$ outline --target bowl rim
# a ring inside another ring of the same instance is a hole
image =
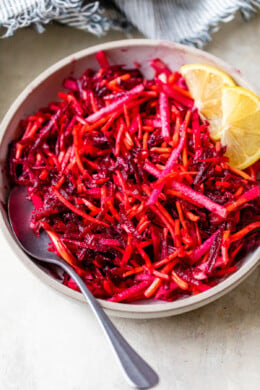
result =
[[[214,63],[227,72],[240,84],[252,90],[255,90],[250,84],[241,77],[240,71],[213,55],[196,48],[171,42],[146,39],[126,39],[98,44],[76,52],[60,60],[43,71],[27,85],[14,101],[5,115],[1,123],[0,136],[0,144],[15,113],[30,93],[34,90],[47,78],[54,73],[68,64],[90,55],[92,55],[101,50],[122,49],[132,48],[137,46],[156,47],[165,47],[168,49],[176,49],[181,52],[198,55],[207,60]],[[260,259],[260,246],[251,255],[249,260],[244,264],[233,274],[210,289],[197,295],[181,299],[173,302],[152,303],[144,304],[112,302],[98,299],[103,308],[111,314],[116,316],[138,318],[148,318],[163,317],[183,313],[195,309],[221,297],[240,283],[257,267]],[[4,211],[1,209],[0,228],[7,242],[15,254],[29,270],[43,282],[58,291],[64,295],[82,302],[86,302],[82,294],[63,285],[45,272],[22,251],[8,228],[8,222],[3,215]]]

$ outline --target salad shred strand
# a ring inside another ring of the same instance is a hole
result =
[[[21,121],[21,138],[11,144],[9,164],[13,184],[28,187],[28,195],[35,207],[31,227],[37,235],[44,228],[51,240],[49,250],[56,253],[75,268],[95,296],[115,302],[131,302],[141,299],[157,299],[169,301],[200,293],[207,290],[238,269],[242,257],[260,244],[260,190],[256,181],[258,168],[256,164],[245,171],[240,171],[229,166],[224,147],[210,139],[207,121],[201,119],[181,73],[173,71],[159,59],[150,61],[155,73],[153,79],[146,80],[138,67],[128,68],[121,65],[110,65],[104,52],[98,52],[97,57],[100,70],[87,69],[79,78],[71,76],[64,81],[64,90],[58,94],[60,100],[52,102],[34,114]],[[78,288],[69,276],[64,275],[63,283],[74,290]]]

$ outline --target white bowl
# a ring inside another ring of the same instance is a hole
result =
[[[0,227],[7,241],[17,256],[25,265],[31,271],[42,281],[64,294],[80,301],[84,301],[83,295],[61,284],[30,259],[19,247],[11,233],[6,211],[6,206],[8,194],[8,185],[6,164],[9,143],[19,135],[18,125],[20,120],[35,112],[50,101],[57,99],[57,92],[61,90],[62,81],[72,72],[78,77],[87,67],[98,68],[94,54],[100,50],[104,50],[112,64],[125,64],[133,67],[135,60],[141,64],[141,69],[145,76],[152,76],[152,71],[149,65],[149,60],[159,57],[173,69],[178,70],[181,65],[188,63],[206,63],[222,69],[230,74],[239,85],[253,89],[241,76],[240,72],[214,56],[200,50],[178,44],[141,39],[132,39],[107,43],[91,47],[69,56],[52,66],[42,73],[33,81],[27,87],[18,97],[12,105],[2,121],[0,136],[0,161],[1,165],[0,180],[0,202],[1,206]],[[200,294],[168,303],[159,301],[142,302],[129,304],[109,302],[100,299],[101,305],[111,314],[116,316],[136,318],[151,318],[162,317],[179,314],[202,306],[220,297],[232,289],[245,279],[257,266],[260,258],[260,247],[243,260],[240,268],[233,274],[209,290]]]

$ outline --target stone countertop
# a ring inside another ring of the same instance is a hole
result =
[[[128,390],[129,388],[115,362],[110,350],[96,321],[87,306],[64,297],[40,282],[22,265],[0,234],[0,266],[0,390]],[[258,390],[260,386],[260,274],[259,268],[249,278],[233,291],[217,301],[198,310],[171,318],[151,320],[134,320],[114,318],[114,322],[133,346],[157,371],[162,379],[157,390],[220,390]],[[111,32],[106,37],[99,39],[83,32],[57,25],[49,25],[44,35],[39,35],[30,29],[19,30],[12,38],[0,40],[0,120],[14,99],[32,79],[47,67],[63,57],[91,45],[111,40],[124,39],[125,35],[118,32]],[[215,54],[241,70],[243,75],[255,86],[256,91],[260,91],[259,65],[260,61],[260,14],[247,24],[237,18],[232,22],[222,26],[221,30],[213,35],[213,41],[204,48],[208,51]],[[133,37],[141,37],[136,32]]]

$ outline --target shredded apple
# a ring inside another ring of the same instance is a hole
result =
[[[70,77],[64,81],[64,88],[69,91],[58,93],[60,101],[53,102],[21,122],[22,137],[12,144],[9,162],[13,184],[27,186],[29,197],[36,207],[30,225],[37,235],[42,228],[47,232],[51,240],[50,250],[55,252],[73,266],[96,297],[116,302],[131,302],[139,299],[150,298],[172,301],[180,297],[192,295],[208,290],[223,278],[236,270],[242,257],[260,244],[260,190],[256,183],[257,164],[244,172],[230,167],[223,147],[209,138],[208,123],[200,118],[183,78],[179,72],[172,72],[159,58],[150,62],[155,72],[154,79],[145,80],[138,66],[130,69],[120,65],[110,65],[104,53],[100,52],[96,55],[101,68],[97,72],[89,68],[79,79]],[[66,275],[63,283],[71,288],[78,289],[73,280]]]

